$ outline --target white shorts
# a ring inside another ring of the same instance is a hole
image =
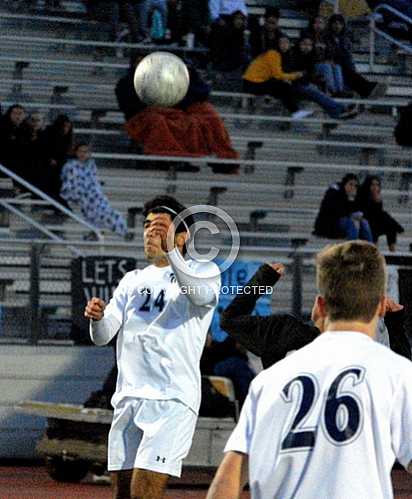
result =
[[[137,468],[144,469],[179,477],[181,476],[182,461],[187,455],[191,446],[197,418],[196,414],[184,404],[176,400],[157,400],[128,398],[121,401],[115,409],[108,440],[108,471],[114,471]]]

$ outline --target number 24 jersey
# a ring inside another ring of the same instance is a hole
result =
[[[387,499],[393,497],[390,473],[396,457],[406,468],[412,459],[412,363],[361,333],[346,331],[324,333],[310,344],[284,359],[262,373],[253,381],[238,423],[224,450],[238,451],[249,455],[249,481],[253,499]]]

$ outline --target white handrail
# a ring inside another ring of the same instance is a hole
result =
[[[393,37],[384,31],[377,28],[376,23],[378,17],[379,19],[381,11],[387,11],[398,17],[405,22],[412,25],[412,19],[393,7],[387,4],[379,4],[370,17],[370,32],[369,55],[369,63],[370,71],[374,72],[375,57],[376,33],[392,43],[403,49],[406,53],[412,54],[412,45],[403,42]]]
[[[40,224],[30,217],[16,208],[10,203],[5,200],[0,198],[0,204],[9,211],[13,213],[17,216],[25,221],[30,225],[34,227],[54,241],[60,243],[64,241],[63,239],[57,236],[45,227]],[[85,256],[74,247],[70,245],[69,248],[76,256]]]
[[[99,241],[103,239],[103,236],[100,230],[85,220],[84,220],[78,216],[73,212],[62,205],[42,191],[33,185],[28,182],[23,178],[17,175],[12,171],[5,167],[4,165],[0,164],[0,170],[12,179],[16,181],[30,191],[49,203],[50,204],[69,217],[73,219],[78,223],[86,227],[90,230],[95,234]]]

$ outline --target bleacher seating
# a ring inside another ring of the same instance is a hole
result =
[[[297,124],[282,115],[276,102],[268,102],[242,94],[214,92],[212,99],[224,119],[236,148],[241,153],[240,176],[214,175],[207,164],[210,158],[184,160],[200,166],[199,173],[157,171],[150,168],[151,159],[130,154],[129,142],[123,130],[123,118],[116,108],[114,85],[128,67],[127,44],[118,46],[124,50],[117,52],[98,31],[95,23],[86,20],[81,2],[63,1],[64,11],[49,13],[41,11],[42,4],[30,14],[2,10],[0,41],[2,45],[0,89],[2,108],[19,99],[30,109],[42,109],[47,114],[54,107],[73,114],[77,139],[92,140],[100,176],[104,183],[104,189],[114,206],[125,215],[152,196],[161,193],[173,193],[186,204],[213,203],[228,212],[239,225],[243,244],[240,256],[260,260],[280,260],[290,264],[296,240],[306,240],[303,307],[306,312],[310,307],[314,291],[311,255],[326,242],[311,235],[313,221],[323,193],[331,182],[338,180],[348,171],[383,174],[385,206],[406,229],[398,244],[399,252],[409,252],[412,235],[412,223],[407,187],[410,177],[410,152],[397,146],[392,138],[396,110],[411,98],[410,75],[405,74],[384,55],[377,58],[373,73],[369,73],[364,35],[358,30],[356,61],[359,70],[380,81],[389,81],[389,94],[379,101],[366,102],[366,111],[353,121],[337,122],[327,117],[316,107],[316,115]],[[0,230],[0,248],[5,257],[0,268],[0,303],[26,303],[30,286],[29,255],[30,241],[17,240],[27,226],[17,217],[11,214],[9,230]],[[43,264],[49,270],[41,285],[42,305],[58,315],[70,308],[69,248],[55,244],[48,247]],[[105,235],[105,246],[81,242],[86,230],[71,219],[61,225],[45,224],[46,229],[57,232],[86,254],[104,251],[142,257],[142,243],[139,237],[125,243],[109,233]],[[292,279],[290,275],[280,282],[277,306],[284,310],[290,309]],[[282,19],[282,26],[293,38],[304,25],[304,18],[292,15]],[[54,87],[68,86],[65,103],[50,105]],[[230,242],[229,234],[223,232],[221,240],[223,247]],[[253,14],[261,14],[261,6],[253,5]],[[131,232],[139,234],[140,228],[138,221]],[[262,211],[261,218],[255,216],[256,209]]]

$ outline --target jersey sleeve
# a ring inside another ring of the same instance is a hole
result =
[[[254,381],[250,386],[249,392],[242,408],[238,423],[233,431],[226,444],[224,452],[234,451],[249,454],[251,440],[253,435],[256,406],[256,399],[254,389]]]
[[[412,428],[412,368],[408,370],[408,380],[406,376],[401,385],[398,389],[395,396],[392,408],[391,421],[392,446],[395,454],[399,462],[406,468],[412,460],[412,438],[411,440]]]
[[[186,262],[178,250],[175,249],[168,253],[168,258],[182,293],[185,294],[191,303],[196,306],[207,307],[215,307],[218,301],[221,282],[220,270],[214,262],[198,262],[193,260]]]

